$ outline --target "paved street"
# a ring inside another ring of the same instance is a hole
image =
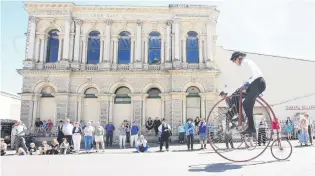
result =
[[[277,162],[272,156],[269,149],[261,156],[257,159],[253,161],[245,163],[235,163],[229,162],[221,158],[210,149],[190,152],[184,151],[187,146],[172,146],[170,152],[156,152],[159,148],[151,148],[151,153],[134,153],[132,149],[127,149],[123,150],[115,149],[108,150],[102,154],[89,154],[69,155],[63,156],[59,155],[55,156],[26,156],[22,157],[14,156],[10,156],[2,157],[2,176],[13,176],[22,174],[28,176],[56,176],[56,174],[61,176],[74,175],[78,176],[91,174],[96,175],[119,175],[138,176],[142,175],[155,176],[167,175],[186,176],[202,175],[229,176],[262,176],[283,176],[295,176],[301,174],[302,170],[304,176],[315,175],[315,146],[305,147],[294,147],[292,156],[289,161]],[[246,149],[234,154],[242,156],[246,155]],[[293,146],[298,146],[297,141],[292,141]],[[53,170],[63,168],[62,170]]]

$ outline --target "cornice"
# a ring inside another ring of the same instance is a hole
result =
[[[194,70],[179,70],[149,71],[145,71],[147,70],[141,71],[86,71],[82,70],[82,71],[61,70],[28,70],[18,69],[18,73],[23,76],[36,76],[41,75],[68,76],[72,76],[70,75],[77,76],[89,76],[98,75],[102,76],[111,75],[129,75],[138,76],[155,75],[155,76],[159,75],[163,76],[182,75],[189,75],[194,74],[212,76],[216,76],[220,73],[219,72],[218,70],[208,70],[204,69]]]

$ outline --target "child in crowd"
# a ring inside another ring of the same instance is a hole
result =
[[[59,144],[57,140],[58,139],[54,139],[51,141],[51,145],[50,148],[47,152],[48,155],[55,155],[59,154]]]
[[[52,123],[51,119],[49,119],[46,125],[46,130],[48,134],[51,134],[51,131],[53,127],[53,123]]]
[[[60,154],[63,154],[64,155],[69,153],[69,149],[70,149],[69,143],[68,143],[66,138],[63,138],[62,142],[60,146]]]
[[[3,138],[0,139],[1,151],[1,156],[4,156],[6,153],[7,149],[7,145],[4,140]]]
[[[182,124],[178,127],[179,139],[179,143],[183,144],[184,143],[185,135],[185,129],[183,124]]]
[[[18,154],[19,156],[23,156],[27,154],[26,153],[24,149],[23,148],[19,148],[18,150]]]
[[[38,153],[41,155],[45,155],[46,153],[49,149],[50,148],[48,144],[47,145],[47,141],[43,141],[41,145],[38,149]]]
[[[37,154],[37,150],[35,144],[36,143],[30,143],[29,151],[30,155],[36,155]]]

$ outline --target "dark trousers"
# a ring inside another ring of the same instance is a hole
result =
[[[233,147],[234,149],[233,140],[231,138],[226,140],[225,139],[226,147],[227,148],[229,148],[229,143],[232,149]]]
[[[188,135],[187,136],[187,146],[189,150],[190,148],[193,149],[193,147],[194,135],[192,134]]]
[[[164,142],[165,142],[165,147],[167,151],[169,148],[169,136],[162,136],[160,139],[160,150],[162,150]]]
[[[248,89],[247,90],[247,94],[243,103],[244,110],[246,115],[248,119],[248,127],[249,129],[254,130],[255,129],[253,115],[253,110],[256,98],[263,92],[266,88],[265,80],[261,77],[260,77],[256,79],[250,84]]]
[[[309,140],[312,145],[313,140],[313,137],[311,132],[312,130],[311,131],[311,126],[309,124],[308,128]]]
[[[28,152],[28,150],[26,146],[25,137],[23,136],[16,136],[15,139],[15,148],[17,153],[18,151],[18,150],[20,147],[24,149],[25,152]]]
[[[130,143],[130,132],[126,132],[126,142],[129,143]]]
[[[262,142],[265,146],[266,138],[266,129],[264,128],[259,128],[258,133],[258,144],[259,146]]]
[[[110,145],[111,146],[112,146],[113,140],[113,132],[111,131],[112,132],[107,132],[106,135],[106,146]]]
[[[184,142],[185,132],[181,132],[180,134],[179,132],[179,141],[180,143]]]
[[[73,142],[72,135],[65,135],[64,137],[66,138],[69,144],[70,148],[73,148]]]
[[[157,136],[158,134],[158,126],[154,126],[155,135]]]

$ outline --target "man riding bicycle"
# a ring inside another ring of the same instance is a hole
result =
[[[257,132],[256,131],[254,124],[253,114],[253,110],[256,98],[266,89],[266,84],[264,79],[262,73],[257,65],[251,60],[245,58],[247,54],[240,52],[234,52],[231,57],[230,60],[237,65],[251,70],[251,75],[247,78],[250,78],[248,80],[241,89],[246,95],[244,98],[243,104],[244,110],[248,120],[248,128],[241,133],[244,134],[248,134],[250,135]]]

